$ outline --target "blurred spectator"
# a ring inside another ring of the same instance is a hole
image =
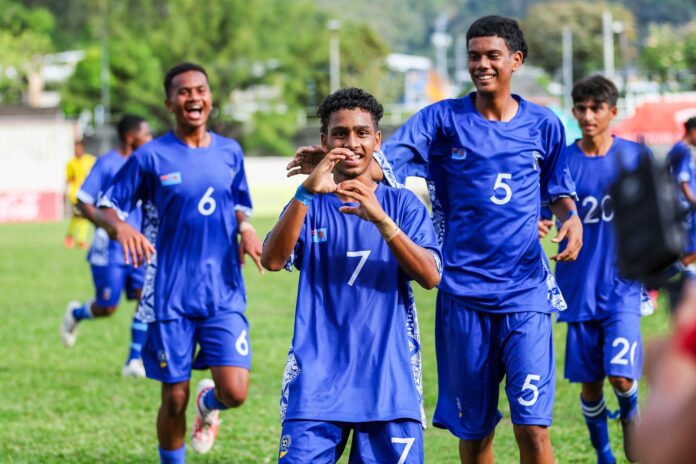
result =
[[[87,249],[87,236],[89,228],[89,220],[85,219],[77,208],[77,193],[83,182],[89,173],[96,160],[93,155],[85,153],[83,145],[81,141],[76,141],[75,146],[74,157],[68,161],[66,169],[66,198],[69,200],[71,208],[71,218],[67,234],[64,243],[67,248],[72,248],[76,240],[81,249]]]

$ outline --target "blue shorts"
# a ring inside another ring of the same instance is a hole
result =
[[[147,377],[166,383],[176,383],[188,380],[192,369],[206,369],[211,366],[232,366],[251,369],[251,348],[249,336],[249,325],[244,315],[235,311],[204,318],[186,318],[164,321],[156,321],[148,324],[147,339],[142,351],[142,357]],[[196,343],[199,347],[194,359]]]
[[[95,298],[96,303],[101,307],[118,306],[122,293],[125,287],[127,299],[132,300],[137,299],[137,292],[143,288],[144,282],[145,267],[135,268],[131,266],[124,265],[106,266],[96,266],[92,265],[91,268],[96,293]]]
[[[606,319],[580,322],[569,322],[566,343],[565,376],[570,382],[593,382],[602,380],[607,376],[614,376],[632,379],[640,379],[642,373],[643,351],[640,327],[641,315],[623,312],[614,314]]]
[[[555,387],[555,362],[554,358],[551,314],[539,312],[522,312],[497,314],[470,310],[444,292],[439,292],[437,297],[436,320],[436,347],[439,382],[438,398],[433,422],[436,427],[445,428],[462,440],[479,440],[491,434],[502,417],[498,409],[499,384],[506,376],[506,389],[513,425],[551,426]]]
[[[424,462],[423,431],[421,423],[410,419],[401,419],[392,421],[355,423],[305,420],[286,420],[282,428],[278,464],[304,463],[321,464],[337,463],[344,450],[351,430],[354,431],[348,463],[374,463],[415,464]]]

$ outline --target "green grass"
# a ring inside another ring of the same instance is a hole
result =
[[[91,279],[84,251],[63,249],[62,242],[65,224],[0,225],[0,416],[0,463],[137,463],[157,461],[155,419],[159,401],[159,384],[150,380],[120,378],[119,371],[127,353],[133,304],[125,302],[112,318],[83,323],[76,347],[69,350],[61,346],[58,331],[67,300],[83,300],[93,294]],[[258,274],[253,266],[247,266],[248,309],[254,360],[248,401],[241,409],[224,412],[218,442],[209,454],[201,456],[188,452],[190,463],[260,463],[276,461],[280,429],[278,403],[281,379],[292,330],[297,273]],[[593,463],[594,458],[578,406],[579,386],[570,386],[562,377],[565,325],[554,325],[558,372],[555,420],[550,432],[558,463]],[[431,418],[437,393],[437,383],[433,333],[435,293],[418,290],[417,294],[422,337],[427,415]],[[425,433],[427,463],[457,463],[457,440],[446,432],[429,426]],[[497,428],[495,446],[497,462],[512,463],[518,460],[506,397],[501,389],[500,409],[506,417]],[[645,338],[667,332],[667,318],[663,311],[643,321]],[[617,457],[622,456],[620,429],[617,423],[611,423],[612,447]],[[258,230],[263,235],[272,226],[275,216],[254,218]],[[615,397],[606,394],[611,408],[616,408]],[[193,407],[189,404],[189,422],[193,416]],[[193,380],[197,381],[204,374],[196,373]]]

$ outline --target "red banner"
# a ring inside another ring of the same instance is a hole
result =
[[[0,223],[15,222],[42,222],[57,221],[62,219],[62,195],[57,192],[23,191],[19,192],[4,192],[0,191]]]

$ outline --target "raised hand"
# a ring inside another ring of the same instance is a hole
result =
[[[287,177],[291,177],[300,174],[311,174],[318,165],[325,157],[326,153],[321,145],[314,145],[312,146],[305,146],[298,148],[293,159],[291,161],[286,167],[287,173]]]
[[[368,186],[357,180],[352,179],[341,182],[337,187],[336,193],[349,197],[360,204],[357,206],[342,206],[339,211],[346,214],[353,214],[364,220],[376,223],[381,221],[387,216],[376,197],[372,186]]]
[[[354,155],[352,151],[344,148],[335,148],[323,156],[323,158],[313,170],[307,179],[303,183],[304,187],[311,193],[318,194],[335,192],[337,187],[333,177],[333,170],[336,164],[345,159]]]

